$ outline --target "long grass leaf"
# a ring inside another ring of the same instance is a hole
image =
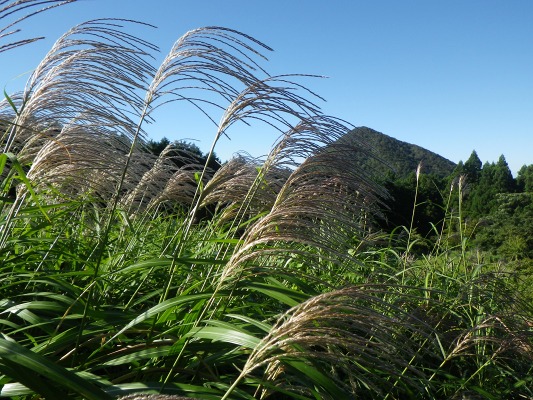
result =
[[[103,391],[85,380],[79,377],[71,371],[56,364],[16,343],[0,338],[0,360],[4,359],[26,370],[42,376],[48,379],[59,387],[67,388],[89,400],[94,400],[113,399]],[[24,386],[30,382],[21,382]]]
[[[202,339],[209,339],[215,341],[222,341],[228,343],[230,343],[250,349],[254,348],[260,343],[260,339],[233,327],[229,323],[224,323],[223,326],[211,326],[194,328],[190,330],[187,336]],[[216,323],[222,325],[220,321]]]
[[[201,293],[201,294],[182,296],[175,298],[169,299],[156,305],[135,318],[131,321],[118,332],[110,338],[108,342],[111,342],[123,333],[134,326],[144,322],[161,313],[169,309],[199,300],[203,300],[211,297],[213,293]]]
[[[309,298],[309,296],[296,290],[288,288],[277,282],[277,284],[272,281],[265,283],[250,280],[243,282],[243,288],[248,289],[262,293],[278,301],[291,307],[293,307],[299,304]]]
[[[3,93],[6,100],[11,107],[17,116],[19,113],[17,109],[17,107],[13,101],[4,88],[4,89]]]
[[[141,362],[147,359],[152,358],[156,358],[163,357],[167,356],[169,352],[170,346],[165,345],[152,348],[139,350],[123,356],[117,357],[105,362],[101,363],[101,366],[113,366],[125,364]]]
[[[18,175],[17,174],[16,178],[21,180],[24,185],[26,190],[30,193],[31,197],[37,205],[38,208],[41,212],[44,217],[50,222],[50,218],[44,209],[39,198],[35,192],[31,183],[29,179],[27,178],[26,173],[17,158],[13,153],[9,153],[4,153],[9,159],[11,163],[13,168],[17,171]]]

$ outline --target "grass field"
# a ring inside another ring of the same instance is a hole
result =
[[[206,399],[294,398],[298,399],[533,398],[533,305],[520,276],[497,261],[486,262],[468,247],[469,237],[461,213],[461,193],[457,205],[450,202],[427,254],[413,252],[417,237],[409,226],[387,236],[374,228],[387,193],[371,179],[371,171],[358,170],[355,158],[374,156],[364,142],[351,145],[337,141],[352,128],[344,122],[321,114],[310,92],[298,84],[298,76],[269,77],[261,68],[261,52],[268,47],[241,33],[223,28],[206,28],[186,33],[157,69],[148,62],[154,46],[126,33],[130,21],[98,20],[75,27],[60,40],[33,73],[24,93],[7,96],[0,105],[2,128],[0,227],[0,396],[22,399],[109,399],[132,393],[166,393]],[[262,121],[283,133],[266,159],[233,158],[215,172],[184,155],[179,168],[171,155],[172,145],[158,157],[144,151],[146,124],[157,107],[178,107],[182,100],[223,114],[213,134],[212,156],[219,138],[233,124],[248,120]],[[461,181],[451,189],[461,192]]]

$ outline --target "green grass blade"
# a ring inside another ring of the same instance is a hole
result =
[[[32,371],[4,359],[0,363],[0,371],[11,378],[25,383],[24,385],[10,386],[5,391],[3,387],[0,393],[1,397],[11,397],[17,395],[31,394],[38,393],[45,398],[54,400],[55,399],[68,398],[68,393],[58,387],[54,387],[47,381]]]
[[[15,155],[11,153],[3,153],[8,157],[12,164],[12,166],[19,174],[15,177],[22,181],[30,194],[32,199],[34,200],[43,216],[50,222],[50,218],[44,209],[40,202],[38,197],[33,188],[31,183],[27,177],[25,172],[22,166]]]
[[[24,396],[31,395],[35,392],[30,389],[19,383],[8,383],[3,385],[0,389],[0,397],[5,398],[13,398],[16,396]]]
[[[252,349],[258,346],[261,340],[253,336],[238,329],[233,328],[229,323],[225,323],[225,326],[212,326],[195,328],[191,329],[187,336],[202,339],[210,339],[214,341],[222,341],[228,343],[230,343],[247,348]],[[219,320],[217,324],[223,324]]]
[[[151,348],[147,349],[143,349],[129,354],[112,359],[101,364],[103,366],[115,366],[125,364],[140,362],[147,359],[154,358],[164,357],[168,355],[171,346],[166,345],[164,346]]]
[[[100,400],[111,399],[113,398],[99,388],[79,377],[73,372],[62,367],[39,355],[14,342],[9,341],[5,339],[0,339],[0,369],[3,369],[4,361],[11,365],[16,366],[27,374],[18,374],[22,379],[19,383],[29,387],[33,385],[30,379],[35,379],[36,373],[62,388],[66,388],[89,400]],[[52,397],[47,396],[47,399],[60,398],[65,398],[56,396]],[[39,385],[40,390],[45,389]],[[10,377],[13,378],[17,380],[17,377]]]
[[[262,322],[250,317],[245,315],[233,314],[229,314],[226,316],[233,318],[244,321],[258,328],[267,333],[269,333],[272,328],[272,326],[266,323]]]
[[[352,398],[347,393],[340,389],[338,387],[331,379],[309,364],[303,361],[293,360],[284,360],[284,363],[297,370],[304,374],[308,378],[318,386],[324,388],[333,398],[337,399],[341,399]]]
[[[201,293],[201,294],[182,296],[175,298],[169,299],[165,301],[160,303],[139,315],[131,321],[112,337],[109,341],[110,342],[117,338],[120,335],[132,327],[146,321],[159,314],[171,308],[185,304],[191,302],[198,300],[202,300],[211,297],[213,293]]]
[[[242,288],[259,292],[278,301],[291,307],[293,307],[308,299],[309,295],[304,294],[299,291],[288,288],[278,281],[271,279],[266,283],[254,281],[243,282]]]
[[[15,104],[11,98],[8,94],[5,88],[4,89],[3,93],[6,100],[13,110],[18,117],[19,114],[19,110],[18,112],[17,108]]]

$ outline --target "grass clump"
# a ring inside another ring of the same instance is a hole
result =
[[[340,140],[352,127],[322,113],[294,76],[270,77],[259,65],[267,46],[246,35],[226,28],[210,27],[189,32],[179,39],[159,68],[150,66],[150,56],[156,47],[126,33],[130,21],[100,20],[78,25],[62,37],[32,75],[24,93],[10,96],[0,106],[2,125],[0,236],[0,396],[16,398],[73,398],[104,399],[137,394],[161,394],[210,399],[293,398],[516,398],[532,396],[533,308],[499,265],[472,259],[461,214],[449,209],[432,251],[421,256],[412,252],[417,238],[411,228],[386,238],[374,224],[387,193],[371,179],[372,173],[357,168],[356,158],[372,156],[372,148]],[[204,164],[183,154],[178,163],[172,144],[156,156],[145,150],[145,128],[154,109],[181,101],[193,103],[215,122],[214,142]],[[215,172],[208,167],[218,141],[233,125],[250,120],[263,121],[283,133],[266,159],[233,158]]]

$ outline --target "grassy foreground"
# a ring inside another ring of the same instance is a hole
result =
[[[342,121],[321,114],[312,94],[298,83],[299,76],[271,77],[259,66],[267,46],[237,31],[210,27],[188,32],[178,40],[160,67],[149,64],[156,47],[126,33],[131,21],[99,20],[79,25],[60,38],[32,75],[24,92],[7,97],[0,105],[2,132],[0,226],[0,396],[18,399],[110,399],[132,393],[166,393],[206,399],[294,398],[298,399],[533,398],[533,306],[517,275],[498,263],[485,263],[468,249],[467,229],[461,216],[461,180],[454,186],[444,221],[437,221],[433,250],[424,255],[414,253],[415,233],[407,227],[388,238],[373,229],[385,192],[370,179],[371,171],[358,170],[356,159],[373,155],[364,143],[348,144],[339,139],[352,128]],[[157,107],[178,107],[181,100],[195,105],[214,121],[217,112],[223,116],[215,126],[211,157],[221,136],[235,123],[261,121],[282,133],[269,155],[260,161],[237,156],[215,172],[182,153],[178,164],[171,145],[157,157],[144,150],[144,129]]]

